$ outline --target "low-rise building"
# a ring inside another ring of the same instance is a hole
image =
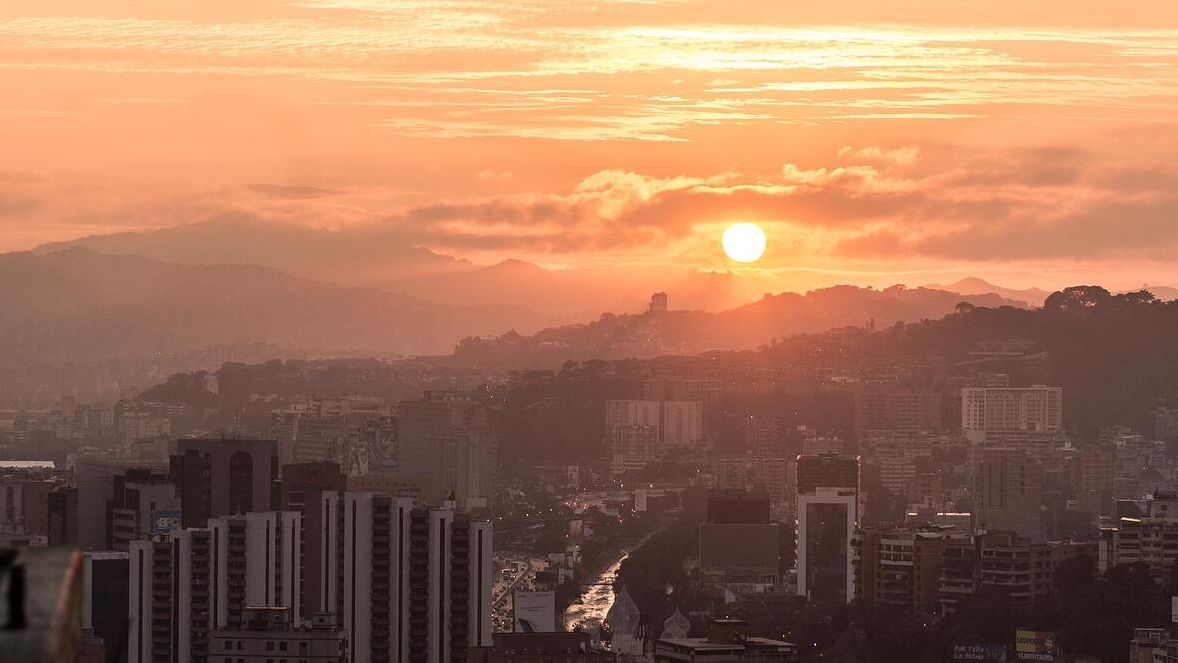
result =
[[[696,663],[704,661],[711,663],[792,663],[798,661],[799,654],[797,645],[788,642],[744,635],[748,622],[734,619],[713,619],[708,622],[706,637],[687,637],[661,638],[655,641],[653,649],[654,663]]]
[[[335,615],[328,613],[315,614],[309,625],[292,625],[289,610],[285,608],[246,608],[243,627],[236,629],[218,629],[211,632],[209,638],[209,663],[278,663],[282,661],[298,661],[302,663],[345,663],[348,659],[348,644],[345,632],[336,625]]]

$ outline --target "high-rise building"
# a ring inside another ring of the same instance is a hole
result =
[[[175,533],[169,540],[153,541],[132,541],[129,545],[128,613],[129,617],[127,663],[208,663],[208,634],[215,626],[212,608],[214,600],[211,536],[208,529],[188,529]],[[239,555],[233,564],[240,564]]]
[[[623,457],[620,465],[628,469],[632,466],[626,461],[636,461],[639,467],[646,461],[658,459],[674,453],[693,450],[703,439],[703,401],[645,400],[608,400],[605,409],[605,444],[611,458]]]
[[[772,503],[779,504],[786,502],[788,497],[787,490],[789,479],[789,462],[786,458],[768,457],[758,457],[753,459],[750,477],[751,485],[757,490],[765,492]]]
[[[204,527],[210,518],[271,510],[275,507],[279,473],[277,443],[271,440],[225,439],[183,439],[177,441],[177,450],[170,460],[170,473],[182,503],[182,523],[184,527]]]
[[[797,556],[797,580],[798,594],[820,604],[844,604],[854,598],[854,580],[851,549],[851,541],[859,518],[857,490],[819,487],[814,492],[798,495]]]
[[[802,455],[797,457],[797,491],[798,495],[813,493],[818,487],[850,489],[858,491],[860,484],[860,457],[833,453],[823,453],[815,455]]]
[[[73,523],[76,528],[76,545],[83,550],[108,550],[111,544],[107,513],[110,500],[114,499],[114,477],[136,466],[127,462],[102,458],[87,457],[76,459],[74,470],[74,487],[76,491],[76,500],[71,504],[75,509],[76,518]]]
[[[121,663],[127,661],[128,619],[129,556],[127,552],[88,552],[82,554],[81,604],[81,629],[92,629],[94,635],[101,639],[103,654],[102,660],[108,663]]]
[[[493,495],[497,452],[497,442],[487,405],[467,395],[455,392],[430,391],[422,399],[402,401],[398,404],[399,427],[396,464],[397,477],[418,485],[423,501],[438,504],[452,494],[462,504],[485,502]]]
[[[51,491],[48,496],[48,545],[52,547],[66,546],[73,547],[78,545],[78,488],[62,486]]]
[[[1040,542],[1044,539],[1041,513],[1042,489],[1042,463],[1023,449],[981,449],[974,478],[975,508],[976,526],[983,530],[1012,532],[1033,542]]]
[[[779,455],[784,451],[783,447],[784,437],[780,428],[780,421],[775,417],[749,416],[744,420],[744,444],[746,451],[762,456],[770,456]]]
[[[797,593],[817,603],[830,604],[845,603],[854,598],[853,559],[851,545],[860,514],[859,493],[859,457],[830,453],[813,456],[799,456],[797,462]]]
[[[303,544],[303,575],[301,603],[309,610],[319,610],[323,603],[322,593],[324,580],[323,543],[320,533],[324,523],[323,492],[344,492],[347,488],[347,477],[336,463],[301,463],[283,466],[279,505],[282,510],[302,513],[305,536]]]
[[[380,496],[369,493],[323,493],[325,519],[321,533],[326,574],[321,611],[335,612],[349,641],[350,663],[456,663],[464,660],[469,647],[491,646],[492,541],[490,524],[450,507],[433,510],[415,507],[411,499]]]
[[[113,477],[113,495],[107,506],[107,549],[126,552],[131,540],[148,539],[160,529],[157,525],[157,518],[163,518],[169,522],[181,513],[181,503],[168,473],[144,468],[128,470]]]
[[[209,654],[209,634],[214,629],[240,629],[244,626],[246,607],[286,607],[294,623],[301,623],[304,610],[300,602],[302,569],[301,543],[304,536],[301,515],[296,512],[253,512],[209,520],[207,528],[188,528],[156,540],[130,542],[129,604],[131,619],[128,642],[129,663],[168,661],[172,663],[207,663]]]
[[[939,431],[944,425],[942,416],[944,400],[943,394],[935,391],[908,388],[890,383],[860,385],[854,392],[854,414],[855,428],[861,435],[873,431],[891,431],[907,433]]]
[[[1060,434],[1063,430],[1062,413],[1062,388],[1037,385],[1025,388],[1002,388],[968,387],[962,389],[961,400],[962,428],[967,439],[974,443],[1000,443],[1033,434],[1048,435]]]
[[[668,296],[666,292],[657,292],[651,295],[648,310],[651,313],[659,313],[668,311]]]

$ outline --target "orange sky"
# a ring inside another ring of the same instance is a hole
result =
[[[1178,282],[1178,2],[868,0],[809,3],[670,0],[216,0],[210,1],[4,0],[0,13],[0,252],[93,234],[239,217],[347,230],[375,224],[394,227],[413,243],[485,263],[510,256],[567,267],[620,263],[725,269],[718,233],[733,220],[761,222],[771,239],[758,273],[786,290],[840,282],[911,285],[975,274],[1013,287],[1099,281],[1115,287]]]

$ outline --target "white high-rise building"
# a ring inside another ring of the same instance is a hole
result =
[[[209,520],[208,528],[188,528],[155,541],[130,541],[129,546],[129,606],[128,663],[184,662],[207,659],[210,631],[221,628],[242,629],[246,607],[285,607],[293,620],[302,620],[301,592],[302,516],[296,512],[258,512]]]
[[[821,604],[847,603],[854,598],[854,574],[851,542],[858,520],[858,491],[854,489],[827,487],[821,487],[810,493],[798,495],[797,540],[797,582],[798,594]]]
[[[1025,435],[1029,433],[1046,434],[1057,434],[1063,431],[1062,410],[1062,388],[1038,385],[1024,388],[999,388],[973,387],[963,388],[961,394],[962,428],[967,439],[974,443],[990,442],[1003,442],[1005,437]]]
[[[335,612],[349,641],[349,660],[353,663],[409,663],[413,661],[463,661],[467,647],[491,645],[491,592],[493,579],[491,525],[452,508],[430,509],[415,507],[411,498],[392,498],[371,493],[323,493],[324,522],[321,537],[326,568],[321,612]]]

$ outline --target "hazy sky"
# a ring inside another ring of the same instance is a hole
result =
[[[376,223],[395,228],[413,243],[482,262],[515,257],[555,266],[619,263],[725,268],[718,235],[730,221],[755,221],[769,234],[769,251],[755,269],[768,270],[787,288],[837,282],[915,284],[974,273],[1010,285],[1178,283],[1178,3],[1168,0],[1121,3],[1091,0],[827,0],[823,2],[648,0],[203,0],[3,0],[0,17],[0,252],[91,234],[239,217],[340,230]]]

